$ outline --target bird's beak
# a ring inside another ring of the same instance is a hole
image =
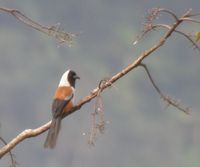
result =
[[[74,79],[80,79],[80,78],[77,74],[76,76],[75,74]]]

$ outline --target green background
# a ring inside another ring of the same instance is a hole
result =
[[[152,46],[159,38],[163,31],[154,31],[136,46],[131,45],[135,38],[140,32],[148,10],[154,7],[161,7],[173,10],[179,17],[190,8],[195,12],[200,12],[200,0],[170,0],[166,1],[160,0],[84,0],[33,0],[0,0],[0,6],[18,9],[32,19],[44,25],[51,26],[59,23],[66,31],[80,33],[72,47],[60,46],[56,41],[44,34],[34,30],[19,22],[11,15],[0,12],[0,135],[8,142],[24,129],[37,128],[51,119],[51,104],[53,95],[63,72],[69,68],[75,70],[81,78],[76,87],[76,102],[90,92],[99,82],[102,78],[114,75],[137,58],[138,54]],[[200,153],[200,100],[200,83],[199,70],[200,55],[185,38],[177,34],[173,34],[164,46],[148,57],[145,61],[149,68],[153,77],[163,92],[181,101],[181,103],[192,107],[192,115],[188,116],[172,107],[166,108],[166,104],[162,101],[151,85],[143,69],[139,68],[130,73],[115,84],[117,89],[112,88],[107,90],[102,94],[106,120],[111,123],[106,125],[105,133],[99,136],[94,147],[88,146],[87,141],[89,131],[91,127],[91,114],[94,110],[94,102],[87,104],[80,110],[63,120],[62,127],[56,148],[52,150],[47,150],[42,147],[47,133],[34,138],[28,139],[21,143],[12,150],[20,167],[34,167],[38,166],[49,167],[100,167],[104,166],[123,167],[199,167],[200,161],[199,157]],[[193,34],[200,29],[198,25],[183,24],[182,29],[189,33]],[[4,156],[0,162],[0,167],[9,166],[10,161],[8,156]],[[159,18],[161,23],[169,23],[174,20],[164,14]]]

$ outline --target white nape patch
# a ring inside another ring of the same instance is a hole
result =
[[[68,70],[62,75],[59,85],[59,87],[64,86],[70,86],[70,83],[68,81],[68,75],[70,70]]]

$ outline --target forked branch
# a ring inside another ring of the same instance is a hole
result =
[[[154,87],[161,96],[162,99],[178,109],[187,113],[187,110],[184,109],[177,104],[171,99],[170,99],[163,95],[163,94],[160,90],[156,85],[150,75],[150,74],[147,69],[142,63],[143,60],[148,57],[152,53],[158,49],[163,45],[164,45],[166,40],[170,37],[172,33],[177,31],[177,27],[183,22],[185,21],[184,18],[188,18],[191,14],[191,10],[189,10],[180,17],[177,16],[171,12],[172,11],[168,12],[164,9],[160,10],[158,7],[158,10],[153,12],[151,16],[149,17],[149,21],[147,27],[151,28],[155,25],[153,25],[153,21],[157,15],[160,11],[166,12],[173,16],[175,18],[175,22],[170,25],[167,29],[166,33],[162,36],[158,42],[149,49],[146,50],[139,55],[138,56],[135,60],[126,67],[106,81],[101,85],[101,87],[98,86],[94,89],[86,96],[80,100],[76,106],[69,112],[65,115],[64,114],[63,118],[69,115],[78,110],[87,103],[88,103],[92,100],[99,95],[99,92],[102,92],[113,85],[116,81],[118,81],[128,73],[133,70],[137,67],[139,66],[143,66],[147,73]],[[0,149],[0,158],[2,157],[12,149],[18,144],[24,140],[28,138],[37,136],[43,133],[47,130],[49,129],[51,122],[51,121],[36,129],[29,129],[24,131],[17,136],[13,139],[5,146]],[[22,17],[22,20],[26,19],[21,12],[14,10],[5,10],[5,7],[3,12],[7,12],[13,15],[18,19],[20,20],[20,17]],[[43,30],[43,25],[41,28],[39,25],[39,30]],[[44,28],[45,31],[50,29],[48,28]],[[1,12],[3,8],[0,8]]]
[[[159,28],[163,28],[167,30],[171,30],[173,24],[170,25],[166,24],[154,24],[154,20],[155,20],[160,17],[160,13],[165,13],[170,14],[171,17],[175,19],[176,23],[179,22],[186,21],[190,21],[191,23],[195,23],[200,24],[200,19],[196,18],[191,18],[195,16],[200,16],[200,13],[192,14],[191,13],[192,10],[190,9],[182,16],[179,19],[172,11],[162,8],[153,8],[149,13],[146,18],[144,25],[144,28],[142,32],[136,39],[133,44],[135,45],[136,44],[142,39],[144,38],[144,36],[153,31]],[[192,38],[190,34],[176,28],[173,32],[175,32],[183,36],[188,39],[190,43],[194,46],[194,49],[197,49],[200,53],[200,48],[198,45],[197,41]],[[195,36],[194,34],[193,36]]]

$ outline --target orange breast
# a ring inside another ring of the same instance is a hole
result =
[[[58,87],[55,93],[54,98],[55,99],[59,99],[63,100],[69,98],[67,97],[71,97],[73,93],[73,89],[69,86],[68,87],[64,86],[60,87]]]
[[[58,87],[55,93],[54,98],[55,99],[65,100],[69,100],[69,98],[71,98],[74,92],[74,91],[70,86],[66,87],[68,86],[61,86],[63,87]],[[63,111],[64,112],[68,112],[73,106],[73,100],[71,100],[65,107]]]

